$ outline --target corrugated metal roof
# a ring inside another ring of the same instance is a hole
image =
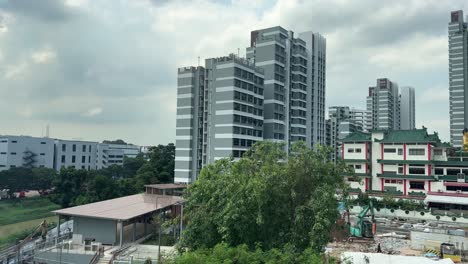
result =
[[[183,201],[183,198],[178,196],[167,196],[142,193],[143,194],[139,194],[93,203],[54,211],[52,212],[59,215],[74,216],[78,216],[96,218],[118,220],[128,220],[145,214],[150,213],[177,203]]]

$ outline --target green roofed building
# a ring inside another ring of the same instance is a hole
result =
[[[425,200],[431,207],[443,209],[452,208],[468,210],[468,159],[468,153],[455,149],[449,144],[441,141],[437,133],[430,134],[425,127],[421,129],[407,130],[376,130],[368,133],[364,132],[356,132],[349,135],[341,141],[341,157],[355,171],[354,175],[345,175],[352,190],[367,192],[374,196],[381,196],[385,193],[391,193],[400,198]]]

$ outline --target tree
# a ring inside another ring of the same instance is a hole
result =
[[[116,139],[118,140],[104,140],[103,143],[106,144],[111,144],[122,145],[126,145],[130,143],[126,143],[124,140],[120,139]]]
[[[282,144],[267,142],[258,142],[236,163],[231,159],[223,159],[205,167],[201,172],[198,180],[187,189],[186,215],[189,221],[181,242],[182,246],[192,249],[211,248],[220,243],[224,242],[231,246],[246,244],[249,248],[254,248],[259,243],[263,249],[280,248],[287,244],[300,251],[310,246],[315,252],[320,252],[329,240],[329,232],[338,217],[338,202],[335,196],[337,188],[346,190],[342,175],[347,169],[343,162],[336,165],[329,161],[330,149],[319,146],[316,151],[310,149],[302,142],[294,144],[289,155],[284,152]]]
[[[159,183],[166,183],[173,182],[174,175],[175,155],[175,146],[172,142],[167,145],[159,145],[155,147],[150,147],[148,157],[149,155],[149,161],[142,164],[141,168],[137,172],[136,178],[137,182],[137,186],[141,188],[146,184]]]

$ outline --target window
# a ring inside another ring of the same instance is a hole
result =
[[[16,165],[11,165],[10,168],[16,168]]]
[[[76,159],[76,157],[74,156],[72,156],[72,163],[75,163]]]
[[[80,162],[85,163],[86,161],[86,157],[84,156],[82,156],[82,161]]]
[[[442,168],[435,168],[434,172],[436,176],[437,175],[443,175],[444,173]]]
[[[75,152],[76,152],[76,144],[73,144],[72,147],[72,151]]]
[[[82,152],[86,152],[86,145],[83,145],[82,148]]]
[[[45,156],[45,153],[40,153],[41,156]]]
[[[62,144],[62,150],[63,152],[66,151],[66,144]]]
[[[16,155],[18,153],[14,152],[11,152],[11,155]]]
[[[89,152],[91,152],[91,148],[92,146],[90,144],[88,150],[89,148]]]
[[[438,155],[439,156],[443,155],[443,153],[442,149],[434,149],[434,155]]]
[[[348,153],[354,153],[354,149],[353,148],[349,148],[348,151]]]
[[[16,140],[12,140],[11,143],[17,143],[17,141]]]
[[[447,191],[461,191],[466,192],[468,191],[468,187],[456,186],[446,186]]]
[[[424,182],[418,181],[410,181],[410,189],[424,190],[425,184]]]
[[[425,154],[425,149],[423,148],[416,148],[418,149],[414,148],[416,149],[409,149],[409,155],[420,156],[424,156]]]
[[[361,153],[361,149],[360,148],[356,148],[355,151],[357,153]]]
[[[46,144],[46,142],[41,142],[41,144]]]
[[[0,165],[0,169],[2,167],[7,167],[4,165]]]
[[[403,156],[403,149],[399,148],[398,151],[398,153],[397,154],[401,156],[402,154]]]
[[[398,174],[404,174],[404,167],[400,165],[399,167],[398,165]]]
[[[458,175],[459,172],[460,174],[460,169],[447,169],[447,175]]]
[[[394,148],[384,148],[384,153],[396,153],[396,149]]]
[[[0,154],[2,155],[6,155],[6,152],[1,152]]]
[[[425,173],[425,168],[423,167],[418,167],[410,166],[409,169],[409,174],[413,174],[424,175]]]
[[[362,165],[355,165],[355,167],[354,165],[355,169],[361,169],[362,167]]]
[[[63,163],[67,162],[66,161],[65,155],[62,155],[61,158],[61,162]]]
[[[91,156],[88,156],[88,163],[92,162],[91,161]]]

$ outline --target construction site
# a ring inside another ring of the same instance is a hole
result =
[[[343,212],[342,217],[337,223],[336,227],[332,232],[333,241],[328,244],[326,252],[331,256],[341,259],[343,263],[365,264],[370,263],[384,264],[389,263],[433,263],[468,263],[468,224],[443,221],[427,221],[421,217],[398,217],[392,214],[377,213],[371,201],[368,205],[362,207],[358,213],[348,212]]]

